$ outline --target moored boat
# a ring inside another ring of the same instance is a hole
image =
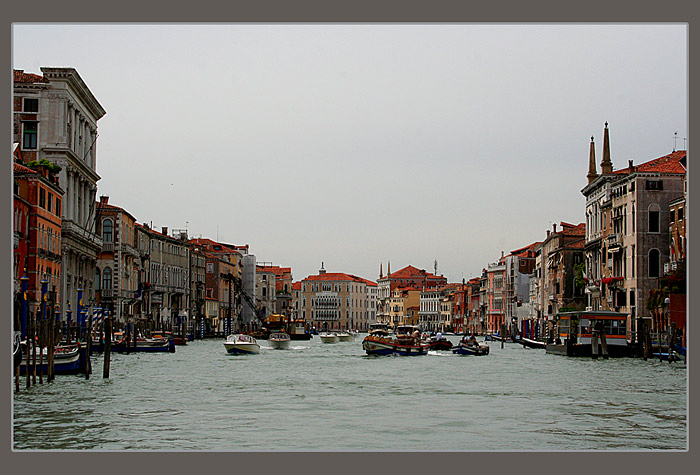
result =
[[[60,345],[54,348],[53,360],[54,374],[76,374],[81,372],[86,351],[82,351],[79,344],[73,345]],[[34,347],[33,352],[36,359],[36,368],[37,372],[42,371],[45,375],[48,371],[48,350],[45,346],[40,352],[38,347]],[[26,340],[21,343],[21,349],[22,359],[20,365],[20,374],[26,374],[27,361]],[[30,360],[29,367],[33,364]]]
[[[230,334],[223,344],[228,354],[234,355],[245,354],[259,354],[260,346],[253,336],[244,334]]]
[[[268,339],[268,342],[271,348],[276,349],[288,349],[290,345],[290,336],[285,333],[271,333]]]
[[[518,341],[524,346],[522,347],[541,349],[545,349],[546,347],[546,342],[542,341],[535,340],[523,337],[521,337]]]
[[[323,332],[325,333],[320,333],[319,336],[320,337],[322,342],[325,343],[336,343],[340,340],[338,340],[338,336],[336,333],[332,332]]]
[[[579,356],[596,358],[600,355],[605,358],[612,357],[633,356],[632,348],[627,341],[627,314],[618,312],[597,310],[599,311],[586,310],[588,311],[566,312],[561,313],[556,316],[556,328],[553,342],[546,345],[546,353],[568,356]]]

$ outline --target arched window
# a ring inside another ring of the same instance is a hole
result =
[[[104,242],[113,242],[113,221],[110,219],[104,219],[102,223],[102,238]]]
[[[98,268],[96,268],[95,281],[95,290],[98,291],[100,290],[101,286],[101,276],[100,269]]]
[[[649,252],[649,277],[651,278],[660,277],[660,254],[659,250],[655,249],[651,249]]]
[[[648,233],[660,233],[660,209],[658,205],[654,203],[649,206],[648,217]]]
[[[106,290],[111,289],[112,287],[112,272],[111,268],[107,267],[103,270],[102,281],[102,288]]]

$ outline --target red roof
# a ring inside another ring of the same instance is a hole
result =
[[[31,73],[26,73],[22,70],[13,70],[14,74],[14,83],[35,83],[37,82],[48,83],[50,82],[45,78],[43,76]]]
[[[585,223],[581,223],[577,225],[573,225],[565,222],[561,222],[562,229],[561,233],[568,236],[585,236]]]
[[[395,272],[388,275],[387,277],[396,278],[413,278],[417,277],[438,278],[443,278],[445,277],[435,275],[424,270],[409,265]]]
[[[300,282],[293,282],[292,285],[292,290],[301,290],[302,286],[302,283]]]
[[[348,274],[344,273],[327,273],[316,275],[312,275],[308,276],[305,280],[316,281],[352,281],[357,282],[364,283],[368,285],[378,285],[373,282],[363,278]]]
[[[672,152],[672,153],[655,159],[638,165],[633,165],[634,171],[637,172],[673,173],[683,174],[687,173],[685,167],[681,164],[681,160],[685,159],[688,151],[682,150]],[[631,170],[628,166],[627,168],[614,171],[615,174],[630,174]]]
[[[37,174],[37,172],[36,171],[32,169],[22,165],[15,162],[13,162],[13,171],[16,173],[32,173]]]

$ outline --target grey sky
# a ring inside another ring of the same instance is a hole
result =
[[[257,259],[292,268],[295,281],[317,272],[323,260],[328,271],[347,272],[376,281],[381,263],[396,270],[408,264],[431,270],[437,258],[438,271],[454,282],[479,275],[482,268],[508,251],[542,240],[553,222],[582,222],[590,137],[594,135],[599,164],[604,123],[609,121],[612,159],[616,168],[625,168],[629,159],[640,163],[673,151],[675,131],[682,149],[687,132],[687,26],[683,24],[176,24],[15,24],[13,28],[13,67],[40,74],[40,66],[75,67],[108,114],[98,122],[97,168],[101,178],[97,190],[141,221],[235,244],[249,244]]]

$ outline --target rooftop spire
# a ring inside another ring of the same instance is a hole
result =
[[[589,184],[596,179],[598,175],[596,170],[595,155],[594,137],[592,135],[590,144],[589,163],[588,182]]]
[[[379,278],[382,279],[383,277],[382,263],[380,263],[380,269]]]
[[[609,137],[608,124],[606,120],[604,131],[603,152],[603,156],[601,164],[601,173],[605,174],[608,173],[612,173],[612,163],[610,157]]]

